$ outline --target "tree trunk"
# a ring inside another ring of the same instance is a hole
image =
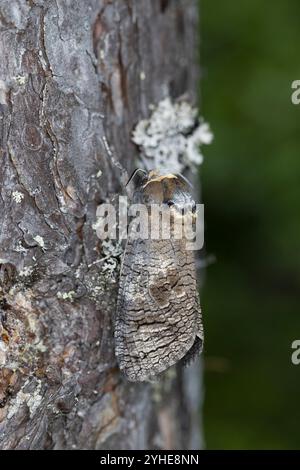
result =
[[[0,449],[196,449],[200,447],[199,415],[197,411],[200,399],[200,378],[198,364],[170,371],[157,383],[130,384],[119,372],[114,355],[113,323],[118,282],[119,255],[110,250],[108,263],[96,263],[106,254],[93,228],[98,204],[112,198],[122,190],[122,166],[130,173],[134,169],[137,150],[131,142],[132,131],[138,120],[149,115],[149,105],[157,103],[166,95],[176,97],[187,91],[192,95],[196,88],[195,41],[197,26],[197,2],[181,0],[29,0],[1,0],[0,9],[0,136],[1,227],[0,234],[1,281],[0,288]],[[113,157],[106,147],[106,140],[113,151]]]

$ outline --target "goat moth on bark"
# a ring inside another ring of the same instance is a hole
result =
[[[181,175],[165,174],[152,171],[145,174],[134,193],[133,202],[145,205],[150,212],[153,205],[158,205],[170,213],[171,231],[169,238],[162,237],[145,239],[137,237],[135,224],[129,231],[121,269],[115,328],[115,349],[119,366],[129,381],[144,381],[151,380],[171,366],[198,350],[202,351],[203,341],[203,330],[201,312],[197,289],[194,251],[187,248],[187,240],[185,236],[178,239],[174,235],[176,227],[183,222],[183,218],[187,216],[195,217],[195,203],[191,195],[188,183]]]

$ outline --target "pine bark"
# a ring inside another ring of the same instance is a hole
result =
[[[200,370],[197,362],[189,367],[171,370],[156,384],[131,384],[119,373],[114,354],[113,324],[118,286],[119,254],[111,252],[108,268],[97,262],[105,253],[94,228],[97,206],[111,199],[122,190],[122,167],[130,173],[134,169],[137,150],[131,141],[131,133],[138,120],[149,115],[149,107],[168,95],[175,98],[186,92],[195,100],[197,73],[196,56],[197,2],[181,0],[28,0],[1,0],[0,9],[0,264],[0,449],[198,449],[201,444],[199,405],[201,399]],[[113,157],[106,149],[106,140],[112,149]]]

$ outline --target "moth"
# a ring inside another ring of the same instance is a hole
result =
[[[175,227],[182,222],[185,216],[195,217],[195,205],[189,184],[183,176],[151,171],[143,174],[133,196],[133,202],[145,205],[150,212],[153,204],[160,205],[166,211],[170,211],[171,233],[169,238],[144,239],[137,237],[134,229],[129,231],[121,268],[115,325],[115,351],[119,366],[129,381],[150,381],[173,365],[197,351],[201,352],[204,338],[201,311],[197,289],[194,251],[187,249],[186,238],[176,239],[173,235]]]

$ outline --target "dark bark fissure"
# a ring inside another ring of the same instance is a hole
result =
[[[0,449],[75,449],[198,448],[200,439],[198,408],[200,381],[197,362],[189,368],[168,371],[157,384],[129,384],[119,372],[114,355],[113,325],[120,258],[112,249],[108,257],[93,228],[98,204],[113,198],[123,188],[122,168],[130,173],[134,169],[137,152],[131,141],[131,133],[138,120],[148,116],[150,104],[158,103],[167,94],[177,96],[188,91],[192,97],[196,88],[197,68],[194,64],[197,11],[196,2],[180,0],[158,1],[139,0],[115,1],[88,0],[84,2],[2,0],[0,7],[0,225]],[[112,155],[106,147],[106,140],[112,151]]]

